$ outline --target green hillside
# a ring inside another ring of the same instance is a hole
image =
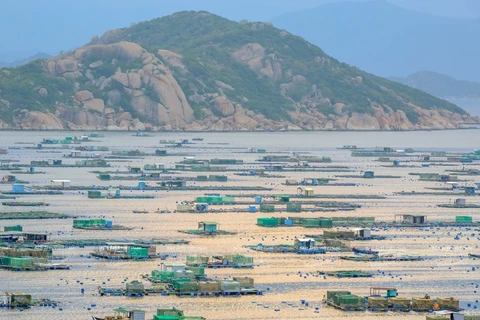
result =
[[[50,122],[57,128],[75,129],[86,128],[107,128],[113,130],[141,130],[148,127],[163,130],[178,128],[189,130],[279,130],[287,125],[312,130],[323,129],[378,129],[453,128],[466,119],[466,112],[453,104],[399,83],[372,75],[330,57],[319,48],[299,37],[265,23],[243,21],[239,23],[205,12],[180,12],[173,15],[136,24],[128,28],[112,30],[99,37],[94,37],[89,44],[45,61],[36,61],[17,68],[0,70],[0,120],[14,128],[51,128]],[[48,112],[46,117],[31,111]],[[420,112],[423,110],[437,110],[433,113]],[[432,123],[429,114],[437,117]]]

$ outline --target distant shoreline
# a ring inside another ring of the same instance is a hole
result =
[[[277,133],[283,133],[287,132],[291,133],[300,132],[411,132],[448,131],[471,130],[476,130],[480,129],[480,124],[471,124],[476,126],[466,128],[438,129],[421,129],[399,130],[369,130],[365,129],[351,130],[344,130],[340,129],[330,130],[228,130],[224,131],[208,130],[169,130],[147,131],[140,131],[140,132],[151,133],[244,133],[260,133],[264,132]],[[134,133],[139,132],[135,130],[131,131],[127,130],[85,130],[57,129],[47,129],[43,130],[37,129],[0,129],[0,132],[99,132],[106,133],[110,132],[115,133]]]

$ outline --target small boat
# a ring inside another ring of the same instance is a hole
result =
[[[149,213],[149,211],[143,210],[134,210],[131,212],[135,213],[139,213],[137,214],[144,213],[146,214]]]
[[[47,206],[51,205],[49,203],[41,202],[2,202],[2,205],[7,206]]]
[[[352,250],[354,253],[363,254],[378,255],[379,253],[378,251],[374,251],[370,249],[363,249],[355,248],[356,247],[352,248]]]
[[[0,148],[0,154],[8,154],[8,149],[4,148]]]
[[[196,137],[198,138],[192,138],[192,141],[203,141],[204,138],[200,138]]]
[[[152,137],[153,135],[146,133],[142,131],[137,131],[136,133],[131,136],[142,137]]]

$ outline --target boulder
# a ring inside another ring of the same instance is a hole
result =
[[[345,115],[335,120],[334,125],[335,128],[341,130],[346,130],[347,128],[347,123],[349,118],[348,115]]]
[[[104,106],[105,108],[104,101],[101,99],[97,99],[96,98],[86,101],[83,102],[83,105],[86,109],[91,110],[98,111],[96,112],[103,113],[104,111]]]
[[[118,114],[117,115],[117,120],[122,121],[131,121],[132,119],[132,117],[130,113],[128,112],[123,112]]]
[[[115,110],[113,108],[107,107],[109,108],[105,108],[104,111],[104,115],[106,116],[113,115],[115,114]]]
[[[127,87],[129,86],[129,82],[128,75],[125,73],[117,73],[111,77],[113,80],[121,84],[125,87]]]
[[[98,60],[89,64],[89,68],[94,69],[95,69],[103,65],[103,61],[102,60]]]
[[[28,129],[51,130],[64,130],[61,120],[53,114],[49,112],[44,113],[36,111],[29,111],[25,116],[24,121],[26,128],[28,125]]]
[[[335,103],[333,106],[335,114],[340,115],[342,115],[343,109],[345,106],[345,104],[341,103]]]
[[[83,90],[75,93],[75,99],[81,102],[87,101],[93,99],[94,97],[93,93],[87,90]]]
[[[40,95],[44,97],[48,95],[48,93],[47,89],[42,87],[42,88],[39,89],[38,92]]]
[[[181,56],[175,53],[168,50],[159,50],[158,49],[157,54],[161,56],[166,63],[171,66],[179,68],[183,70],[187,70],[182,60]]]
[[[244,129],[251,130],[255,129],[258,125],[258,123],[253,119],[249,117],[242,113],[235,113],[233,116],[233,122],[235,123],[235,127],[238,129]]]
[[[362,114],[356,113],[354,112],[350,118],[349,117],[348,121],[346,125],[346,128],[350,130],[378,130],[380,129],[380,125],[377,119],[367,114]]]
[[[140,89],[142,85],[142,83],[140,75],[137,73],[128,73],[128,87],[134,89]]]
[[[63,59],[55,62],[55,75],[59,76],[64,74],[67,72],[74,72],[78,70],[78,64],[76,60],[70,59]]]
[[[235,112],[235,110],[231,102],[224,96],[220,96],[216,98],[215,98],[213,102],[214,107],[221,115],[225,117],[233,115]]]
[[[168,111],[170,115],[170,119],[175,121],[179,124],[191,123],[194,119],[193,110],[190,106],[184,93],[173,76],[169,73],[165,74],[161,74],[150,77],[150,84],[160,100],[160,102]]]

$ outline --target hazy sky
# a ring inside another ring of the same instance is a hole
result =
[[[301,10],[317,6],[325,3],[344,0],[189,0],[34,0],[1,0],[0,15],[0,61],[11,61],[24,58],[39,52],[44,52],[50,54],[56,54],[62,50],[70,50],[87,42],[95,35],[100,35],[107,30],[127,26],[134,23],[170,14],[177,11],[188,10],[206,10],[233,20],[247,19],[252,20],[267,21],[282,13]],[[389,2],[419,11],[458,18],[480,18],[480,0],[388,0]]]

